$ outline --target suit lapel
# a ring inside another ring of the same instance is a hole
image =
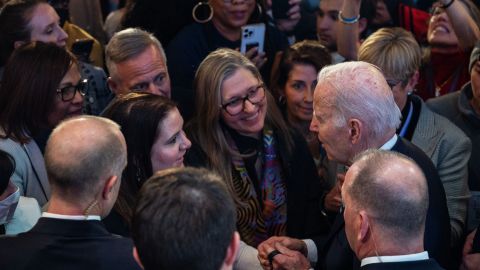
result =
[[[433,114],[425,105],[421,100],[421,110],[419,118],[414,135],[412,139],[412,143],[416,145],[421,145],[426,146],[425,149],[421,149],[428,155],[426,156],[432,157],[434,150],[442,136],[442,135],[438,130],[434,128],[435,124],[435,119]]]

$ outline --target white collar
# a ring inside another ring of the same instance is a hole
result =
[[[385,144],[380,147],[381,150],[391,150],[396,143],[398,139],[398,138],[397,134],[394,134]]]
[[[425,260],[429,259],[428,251],[423,251],[423,252],[412,254],[405,255],[389,256],[379,256],[369,257],[362,259],[361,264],[361,268],[365,265],[376,263],[400,262],[415,261]]]
[[[82,215],[66,215],[43,212],[42,215],[42,217],[53,218],[57,219],[76,220],[96,220],[100,221],[101,219],[102,218],[98,215],[86,215],[88,216]]]

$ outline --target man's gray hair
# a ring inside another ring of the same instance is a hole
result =
[[[370,149],[360,154],[354,158],[353,166],[358,168],[351,183],[346,186],[345,191],[350,197],[354,208],[367,211],[370,217],[376,220],[379,225],[393,236],[403,240],[416,238],[423,235],[426,217],[429,202],[427,182],[422,171],[415,162],[405,155],[396,152],[374,149]]]
[[[108,69],[111,74],[115,74],[115,64],[134,58],[143,52],[152,45],[158,49],[166,66],[167,60],[164,50],[160,42],[153,34],[138,28],[128,28],[114,34],[114,35],[108,43],[106,47],[106,64]]]
[[[379,138],[392,129],[397,129],[401,122],[401,112],[394,100],[392,92],[385,79],[381,71],[375,66],[365,62],[358,61],[354,62],[347,62],[329,66],[322,69],[318,76],[318,80],[319,84],[327,84],[330,94],[326,99],[320,100],[320,104],[314,106],[327,106],[332,107],[338,111],[334,114],[335,120],[337,126],[344,126],[348,118],[356,118],[362,121],[364,125],[369,125],[368,134],[374,138]]]

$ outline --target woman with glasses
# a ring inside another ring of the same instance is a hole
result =
[[[147,93],[131,93],[117,97],[112,101],[102,114],[102,116],[110,119],[119,124],[126,141],[128,152],[128,162],[123,174],[119,195],[114,208],[104,221],[108,230],[113,233],[125,236],[130,236],[130,227],[136,195],[145,181],[159,170],[183,166],[184,155],[192,144],[183,131],[183,120],[174,102],[165,97]]]
[[[296,237],[304,237],[322,232],[326,228],[319,206],[319,198],[322,191],[314,163],[304,140],[300,134],[288,128],[270,93],[266,89],[259,71],[252,62],[238,52],[230,49],[220,49],[211,53],[200,65],[195,78],[195,88],[197,93],[195,117],[186,129],[193,142],[192,150],[186,155],[186,165],[204,166],[220,174],[226,183],[237,207],[237,227],[243,241],[254,247],[271,236],[278,235],[286,235]]]
[[[11,0],[3,6],[0,12],[0,82],[2,79],[2,71],[8,59],[14,50],[22,44],[33,41],[39,41],[49,43],[53,43],[62,48],[66,49],[68,36],[61,26],[61,19],[53,7],[47,1],[41,0]],[[106,82],[106,76],[104,70],[84,62],[78,61],[79,69],[83,77],[89,79],[85,89],[87,96],[84,100],[83,109],[86,114],[98,115],[108,103],[111,99],[112,92],[108,89]]]
[[[439,0],[433,6],[428,26],[427,35],[428,46],[425,50],[418,83],[416,87],[419,96],[425,100],[459,90],[462,86],[470,80],[468,67],[470,54],[475,44],[480,38],[480,12],[477,6],[471,0]]]
[[[170,42],[166,50],[169,70],[173,89],[181,88],[181,91],[172,91],[173,99],[177,100],[181,109],[185,112],[187,119],[191,115],[194,102],[194,93],[192,86],[196,70],[203,59],[211,52],[219,48],[227,48],[236,49],[240,48],[242,36],[242,26],[255,23],[264,23],[266,28],[264,44],[264,52],[259,53],[254,45],[245,54],[259,69],[264,78],[270,78],[270,72],[276,52],[280,51],[288,46],[287,39],[279,30],[269,25],[260,0],[212,0],[206,1],[202,0],[192,9],[192,16],[196,22],[186,27],[176,35],[174,39]]]
[[[13,52],[5,68],[3,80],[0,86],[0,149],[14,157],[16,165],[12,180],[20,190],[22,196],[35,198],[42,207],[49,200],[50,192],[42,152],[49,134],[58,123],[66,118],[82,114],[82,108],[85,82],[81,77],[75,57],[67,51],[51,43],[33,42],[23,45]]]
[[[462,85],[469,81],[469,56],[474,46],[480,39],[480,12],[477,6],[470,0],[437,0],[432,7],[426,37],[428,44],[423,49],[422,65],[419,71],[419,75],[415,75],[417,94],[424,100],[459,90]],[[358,46],[352,41],[358,31],[358,25],[357,20],[347,20],[354,17],[359,13],[361,0],[345,0],[341,10],[342,18],[348,18],[338,25],[338,30],[341,35],[337,36],[338,50],[349,55],[349,59],[356,60],[358,53]]]

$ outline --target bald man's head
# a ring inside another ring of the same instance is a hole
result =
[[[422,171],[415,162],[403,155],[395,152],[379,150],[368,150],[357,157],[347,173],[341,195],[346,196],[352,207],[359,211],[364,210],[386,234],[401,240],[423,239],[423,235],[428,204],[428,192],[426,179]]]
[[[101,190],[105,181],[112,175],[121,176],[122,171],[126,164],[126,144],[118,125],[110,120],[104,118],[89,116],[84,116],[73,118],[63,122],[54,129],[47,143],[45,154],[45,160],[47,171],[53,194],[63,198],[61,199],[73,202],[89,200],[94,198]]]

